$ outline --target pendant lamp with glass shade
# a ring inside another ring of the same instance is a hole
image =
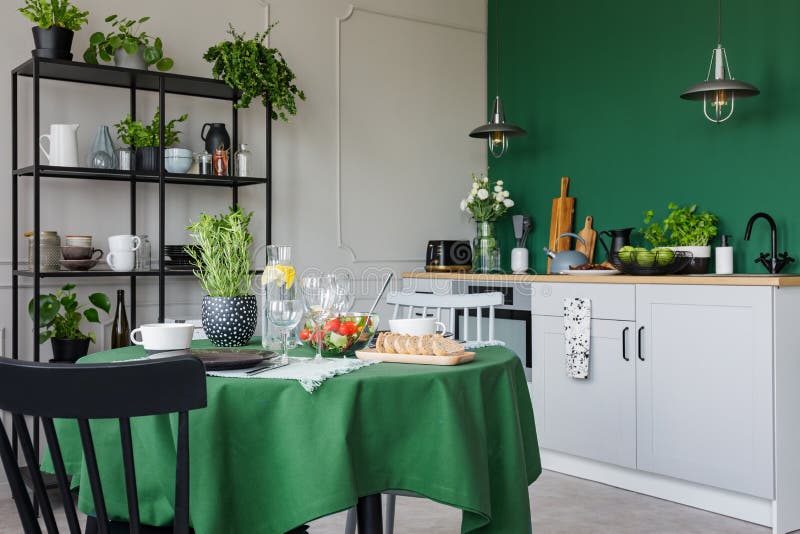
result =
[[[683,99],[703,102],[703,111],[706,118],[710,121],[716,123],[723,123],[733,115],[735,100],[759,95],[760,91],[754,85],[734,79],[729,66],[726,52],[721,43],[721,0],[718,0],[718,44],[712,52],[708,73],[705,81],[691,86],[680,95]]]
[[[502,102],[499,95],[499,64],[500,60],[499,45],[499,6],[500,0],[494,0],[495,6],[495,34],[496,42],[495,46],[496,58],[495,62],[496,72],[495,76],[496,88],[496,94],[489,123],[480,126],[471,131],[469,136],[475,138],[487,138],[490,153],[496,158],[500,158],[508,149],[508,137],[527,135],[525,130],[513,124],[506,122]]]

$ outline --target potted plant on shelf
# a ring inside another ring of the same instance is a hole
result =
[[[32,29],[35,45],[34,55],[39,58],[60,59],[72,60],[71,48],[74,32],[80,30],[87,21],[89,12],[80,10],[68,0],[25,0],[25,5],[18,11],[36,25]]]
[[[39,344],[45,343],[49,339],[52,346],[54,361],[63,362],[74,362],[81,357],[87,354],[90,342],[97,342],[93,332],[85,334],[80,331],[80,325],[83,320],[94,323],[100,323],[98,309],[110,313],[110,299],[103,293],[93,293],[88,297],[90,304],[80,304],[74,291],[76,284],[66,284],[54,294],[39,295]],[[35,321],[35,300],[31,299],[28,306],[28,311],[31,319]]]
[[[674,203],[668,203],[669,213],[662,223],[653,222],[654,210],[649,210],[644,213],[644,228],[640,230],[646,240],[656,247],[668,247],[673,250],[690,252],[694,257],[688,265],[677,274],[703,274],[708,272],[711,253],[710,241],[717,235],[719,219],[716,215],[705,211],[697,213],[697,205],[681,206]]]
[[[249,249],[254,239],[248,229],[253,213],[245,214],[241,208],[231,208],[227,214],[213,216],[203,213],[195,223],[186,227],[197,246],[185,248],[196,268],[194,273],[200,281],[202,287],[208,294],[202,301],[202,323],[206,334],[215,345],[229,347],[246,345],[254,334],[257,321],[257,310],[256,297],[249,293],[251,278],[251,262]]]
[[[84,61],[93,64],[97,64],[99,59],[108,62],[113,58],[116,66],[121,67],[146,70],[153,64],[160,71],[168,71],[174,66],[174,60],[163,55],[163,43],[161,39],[149,35],[140,29],[141,24],[148,21],[151,17],[144,17],[137,19],[120,18],[115,14],[107,17],[105,21],[111,24],[114,29],[107,34],[96,32],[90,36],[89,45],[83,55]]]
[[[492,181],[484,174],[476,175],[472,173],[472,187],[466,198],[461,201],[460,206],[461,210],[469,215],[477,224],[476,236],[473,241],[473,273],[484,273],[497,272],[501,270],[500,257],[500,251],[496,238],[494,223],[510,209],[514,204],[508,191],[504,189],[504,184],[502,180]]]
[[[136,151],[136,169],[142,171],[154,171],[158,170],[160,108],[156,108],[155,114],[152,120],[147,126],[140,121],[134,121],[129,113],[122,121],[114,125],[117,130],[117,137],[123,144],[134,147]],[[164,123],[164,145],[165,149],[178,142],[181,131],[176,129],[176,123],[183,122],[188,118],[188,114],[184,114],[177,118]]]
[[[272,105],[272,119],[288,120],[287,114],[292,115],[296,114],[296,105],[295,96],[305,101],[305,94],[293,83],[295,75],[279,51],[274,48],[268,48],[262,43],[277,22],[268,27],[264,33],[256,33],[253,38],[247,39],[244,33],[238,34],[231,24],[228,32],[234,40],[224,41],[210,47],[202,58],[212,64],[212,74],[215,79],[220,79],[233,88],[241,91],[241,97],[236,106],[240,108],[248,108],[252,99],[260,97],[264,106]]]

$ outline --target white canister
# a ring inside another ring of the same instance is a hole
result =
[[[513,248],[511,254],[511,269],[514,274],[527,274],[529,266],[529,253],[527,248],[521,247]]]

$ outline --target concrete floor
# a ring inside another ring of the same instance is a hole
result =
[[[662,500],[551,472],[545,472],[529,491],[533,513],[533,531],[538,534],[767,534],[770,529]],[[402,497],[398,499],[395,528],[396,533],[452,534],[460,532],[460,511],[428,500]],[[0,534],[18,534],[22,532],[12,500],[0,500]],[[312,522],[310,530],[311,534],[342,534],[346,515],[341,513]],[[58,517],[63,523],[63,513]],[[60,531],[66,532],[65,525]]]

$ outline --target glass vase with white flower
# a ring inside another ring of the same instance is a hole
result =
[[[500,263],[500,251],[495,232],[495,222],[514,206],[514,202],[510,197],[509,191],[504,188],[504,182],[500,180],[493,181],[483,174],[477,175],[473,173],[471,190],[465,199],[461,200],[460,206],[461,210],[469,215],[477,224],[476,236],[473,240],[473,272],[480,273],[500,272],[501,268]]]

